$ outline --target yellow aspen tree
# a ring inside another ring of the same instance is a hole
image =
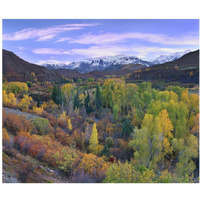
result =
[[[19,104],[19,107],[20,105],[23,109],[28,110],[29,108],[29,106],[32,100],[32,97],[27,96],[29,95],[24,95],[23,98]]]
[[[8,103],[14,106],[17,104],[17,100],[14,94],[13,93],[9,93],[8,96]]]
[[[181,97],[181,100],[188,105],[189,105],[190,101],[189,99],[188,90],[184,90]]]
[[[33,111],[34,111],[39,115],[41,115],[43,111],[43,107],[42,106],[38,108],[37,106],[35,107],[33,107]]]
[[[61,114],[60,113],[59,119],[66,121],[67,117],[66,116],[66,111],[62,111],[64,112]]]
[[[68,129],[71,131],[73,127],[72,126],[71,121],[72,120],[68,119]]]
[[[3,105],[7,105],[8,101],[8,99],[7,94],[5,90],[3,90],[3,95],[2,93],[3,97]]]
[[[173,137],[172,133],[173,129],[173,126],[171,121],[168,116],[168,113],[166,109],[162,110],[159,114],[158,119],[159,117],[159,126],[158,124],[159,131],[161,131],[164,135],[164,137],[171,138]]]
[[[164,160],[164,156],[167,154],[171,154],[173,149],[172,145],[170,143],[173,137],[172,130],[173,132],[173,126],[171,121],[168,116],[168,113],[166,109],[163,109],[159,114],[159,115],[156,119],[155,124],[156,128],[156,132],[160,139],[161,144],[160,142],[161,147],[160,151],[160,156],[162,163]]]
[[[97,148],[99,143],[98,139],[98,135],[96,127],[96,123],[95,122],[92,129],[92,133],[90,138],[89,143],[90,144],[89,147],[90,152],[95,153],[93,154],[97,153]]]
[[[6,129],[4,127],[3,129],[3,142],[7,141],[10,142],[10,138],[8,133]]]

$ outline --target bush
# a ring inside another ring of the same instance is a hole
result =
[[[83,157],[80,162],[78,168],[79,171],[84,170],[84,173],[88,175],[93,178],[94,176],[97,182],[101,182],[105,177],[106,172],[109,166],[108,163],[105,162],[103,158],[100,158],[92,154],[84,154]]]
[[[27,132],[31,131],[33,127],[31,123],[23,116],[21,116],[16,114],[10,113],[6,113],[4,110],[3,115],[3,127],[7,129],[10,132],[14,134],[15,134],[20,131],[24,131]]]
[[[33,83],[29,81],[26,82],[26,83],[28,87],[28,88],[32,87]]]
[[[34,117],[33,124],[34,124],[36,129],[37,129],[38,133],[38,134],[43,135],[47,134],[51,131],[51,127],[49,122],[48,119],[45,119],[40,117],[36,117],[35,119]]]

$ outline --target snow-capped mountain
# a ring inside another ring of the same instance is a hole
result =
[[[63,63],[55,64],[45,63],[41,65],[49,69],[56,69],[63,68],[67,68],[67,65]]]
[[[188,50],[185,50],[187,51],[173,53],[173,54],[166,55],[162,55],[157,58],[152,62],[155,64],[162,64],[168,62],[173,61],[177,59],[190,52],[192,51]]]
[[[68,65],[69,68],[71,69],[75,69],[81,73],[86,73],[92,71],[103,71],[107,68],[111,66],[121,65],[132,64],[140,64],[145,66],[149,66],[153,64],[152,63],[145,61],[142,60],[136,57],[132,56],[120,55],[115,56],[102,57],[98,58],[88,59],[81,61],[73,62]]]
[[[149,66],[153,64],[153,63],[146,61],[140,59],[134,56],[129,56],[122,54],[123,55],[111,56],[103,57],[87,59],[86,60],[78,61],[73,62],[67,65],[56,65],[44,64],[42,65],[52,69],[55,68],[59,68],[74,69],[81,73],[87,73],[93,71],[102,71],[111,66],[121,65],[132,64],[140,64],[148,67]]]
[[[119,66],[122,65],[132,64],[134,65],[139,64],[148,67],[152,65],[165,63],[166,62],[174,61],[175,60],[192,51],[188,50],[187,50],[183,52],[177,52],[172,54],[159,56],[158,58],[151,62],[149,61],[145,61],[134,56],[130,56],[122,54],[123,55],[109,56],[96,58],[92,58],[79,61],[72,62],[68,64],[63,63],[49,64],[44,64],[42,65],[46,67],[49,69],[56,69],[60,68],[77,70],[78,72],[83,73],[87,73],[93,71],[115,70],[119,69]]]

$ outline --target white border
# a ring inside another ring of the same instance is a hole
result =
[[[200,14],[199,9],[198,0],[194,0],[186,1],[182,0],[178,1],[170,0],[166,1],[158,0],[141,0],[137,1],[129,0],[124,0],[120,1],[114,0],[73,0],[69,1],[65,0],[58,0],[54,1],[48,0],[36,0],[32,1],[24,0],[2,0],[0,3],[0,11],[1,19],[33,19],[87,19],[149,19],[200,19]],[[1,199],[12,200],[21,199],[19,200],[28,199],[42,199],[46,200],[53,199],[81,199],[102,199],[150,199],[159,200],[164,199],[168,200],[175,199],[196,199],[199,195],[199,184],[0,184],[0,191]],[[2,66],[2,51],[0,51],[0,62]],[[0,30],[2,34],[2,20],[0,23]],[[2,153],[0,153],[1,163],[2,164]],[[0,94],[0,102],[2,103],[2,97]],[[0,92],[3,92],[1,87]],[[2,41],[1,43],[1,50],[2,48]],[[1,119],[1,126],[2,124],[2,117]],[[2,183],[2,176],[0,180]],[[2,167],[0,172],[2,173]],[[1,78],[2,83],[2,75]]]

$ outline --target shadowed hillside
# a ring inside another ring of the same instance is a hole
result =
[[[54,81],[59,79],[63,76],[67,78],[73,78],[79,76],[78,72],[74,70],[64,69],[50,70],[45,67],[30,63],[22,59],[13,53],[9,51],[5,50],[3,50],[3,74],[4,80],[11,81]]]
[[[163,64],[151,66],[151,67],[140,70],[138,70],[127,77],[129,81],[149,81],[156,82],[154,81],[170,82],[191,83],[198,84],[199,82],[199,50],[189,53],[174,61],[165,63]]]

